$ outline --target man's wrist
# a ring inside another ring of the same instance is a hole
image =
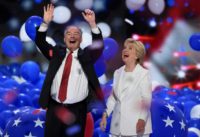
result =
[[[97,28],[97,26],[95,22],[91,23],[89,23],[90,26],[93,30],[93,28]]]

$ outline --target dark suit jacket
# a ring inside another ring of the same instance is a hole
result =
[[[35,42],[37,46],[45,57],[49,60],[49,65],[44,82],[40,96],[39,100],[39,104],[40,104],[42,108],[48,108],[49,102],[51,99],[51,94],[50,96],[52,82],[66,54],[66,47],[56,46],[54,47],[46,42],[46,32],[41,32],[37,31],[36,34]],[[96,60],[101,56],[103,49],[103,45],[102,34],[94,34],[92,33],[93,42],[95,40],[100,40],[101,46],[100,48],[96,49],[88,47],[84,48],[83,50],[79,48],[78,53],[78,59],[86,76],[88,80],[89,88],[89,94],[87,98],[88,104],[90,107],[89,103],[99,101],[104,108],[106,107],[102,91],[101,90],[100,85],[93,66]],[[90,110],[92,108],[89,108],[89,112]]]

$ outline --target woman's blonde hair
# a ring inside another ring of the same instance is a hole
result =
[[[140,63],[138,64],[143,65],[144,58],[146,53],[144,44],[140,41],[134,40],[131,38],[127,38],[124,43],[124,45],[133,45],[133,47],[134,47],[136,52],[136,56],[138,59],[137,58],[137,63]]]

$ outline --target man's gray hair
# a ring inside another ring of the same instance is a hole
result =
[[[76,27],[79,31],[81,36],[83,32],[82,31],[79,27],[74,25],[70,25],[71,26],[67,26],[65,29],[64,34],[65,35],[70,27]]]

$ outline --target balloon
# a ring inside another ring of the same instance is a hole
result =
[[[105,73],[106,67],[106,66],[103,59],[101,58],[99,58],[94,65],[95,70],[98,77],[99,77]]]
[[[88,46],[92,44],[92,35],[87,32],[83,32],[82,35],[82,40],[81,45],[80,45],[82,49],[83,49]]]
[[[101,22],[96,25],[100,28],[100,29],[102,32],[103,38],[109,37],[111,34],[111,30],[110,26],[106,23],[105,22]]]
[[[2,85],[2,87],[7,88],[17,88],[19,85],[16,81],[12,79],[7,79],[9,80],[4,81]]]
[[[25,23],[21,26],[19,36],[21,40],[21,41],[26,42],[31,41],[30,37],[27,35],[25,28]]]
[[[17,57],[21,55],[22,54],[23,46],[23,45],[19,38],[15,36],[11,35],[6,37],[5,37],[2,42],[1,45],[2,46],[2,50],[3,54],[4,54],[9,57]]]
[[[92,109],[91,113],[93,117],[94,121],[96,121],[100,119],[101,118],[104,111],[104,109]]]
[[[5,110],[0,113],[0,117],[3,117],[5,121],[6,124],[10,119],[11,118],[15,115],[14,114],[11,110]]]
[[[200,33],[198,33],[191,35],[191,37],[189,39],[189,43],[192,49],[196,51],[200,51]]]
[[[165,101],[157,99],[153,99],[152,102],[151,109],[152,123],[152,127],[153,131],[152,132],[151,137],[158,137],[162,135],[162,137],[171,137],[175,136],[180,137],[187,137],[187,128],[185,119],[183,114],[179,108]],[[165,134],[162,134],[163,133]]]
[[[34,85],[28,82],[23,82],[25,83],[21,83],[18,88],[20,93],[29,94],[30,94],[31,91],[34,87]]]
[[[83,10],[92,8],[93,4],[93,0],[86,0],[88,1],[84,0],[75,0],[74,5],[77,9],[83,11]]]
[[[28,36],[33,40],[35,40],[36,32],[36,27],[40,26],[40,25],[43,21],[43,19],[41,17],[37,16],[32,16],[30,17],[29,17],[25,23],[25,29]]]
[[[86,124],[84,137],[93,137],[93,133],[94,125],[93,117],[92,117],[91,113],[87,113],[87,115]]]
[[[198,119],[193,119],[189,120],[187,124],[189,128],[192,127],[200,129],[200,120]]]
[[[0,81],[4,82],[2,81],[4,81],[9,78],[6,76],[10,76],[9,77],[13,74],[11,74],[9,66],[5,65],[0,65],[0,74],[1,72],[0,78],[1,76]]]
[[[18,63],[13,63],[9,64],[9,70],[11,74],[11,75],[15,75],[20,76],[20,69],[21,65]]]
[[[38,108],[40,108],[39,101],[39,95],[34,95],[32,99],[32,101],[33,107]]]
[[[0,126],[0,137],[2,137],[3,133],[3,130]]]
[[[22,137],[29,136],[36,137],[42,137],[44,136],[45,116],[45,111],[38,109],[33,109],[21,114],[17,115],[11,119],[9,123],[7,124],[3,134],[4,137],[6,134],[10,137]]]
[[[6,124],[5,119],[5,118],[0,115],[0,128],[4,129]],[[1,134],[0,136],[1,137]]]
[[[129,10],[138,10],[143,6],[146,1],[147,0],[126,0],[126,5]]]
[[[15,105],[18,107],[28,106],[32,106],[32,102],[30,97],[28,95],[21,93],[20,93],[17,98],[14,104]]]
[[[148,3],[149,10],[154,14],[159,15],[164,11],[165,5],[165,1],[163,0],[149,0]]]
[[[35,96],[36,95],[40,95],[41,90],[37,88],[35,88],[31,89],[28,93],[28,94],[31,98]]]
[[[192,109],[196,104],[197,103],[191,100],[190,101],[186,101],[184,104],[184,114],[186,119],[189,120],[191,119],[190,114]]]
[[[100,128],[96,128],[94,131],[94,133],[93,137],[109,137],[109,133],[108,135],[107,133],[102,131]]]
[[[39,74],[39,78],[36,82],[35,84],[34,82],[35,87],[41,89],[43,85],[45,77],[46,77],[46,75],[42,73]]]
[[[200,136],[200,132],[199,129],[195,128],[189,128],[188,131],[188,136],[186,137],[199,137]]]
[[[38,80],[40,71],[40,68],[38,64],[32,61],[27,61],[23,63],[20,69],[20,73],[22,77],[28,81],[32,82],[36,82],[34,81]]]
[[[118,51],[119,46],[118,45],[118,44],[114,39],[110,38],[105,38],[104,40],[104,44],[105,48],[104,46],[103,56],[105,60],[109,60],[109,59],[113,58]]]
[[[8,107],[2,99],[0,99],[0,107],[1,111],[0,112],[7,109]]]
[[[193,106],[190,112],[190,115],[191,119],[200,119],[200,104],[196,104],[198,105]]]
[[[55,7],[54,11],[54,15],[53,20],[55,23],[62,24],[67,22],[71,17],[71,11],[69,10],[70,9],[64,6],[58,6],[56,7]]]

